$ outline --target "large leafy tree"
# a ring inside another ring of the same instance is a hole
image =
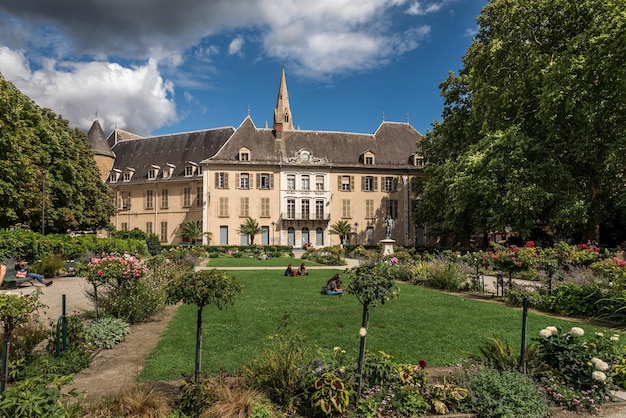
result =
[[[85,134],[76,129],[70,129],[68,122],[47,109],[40,108],[0,75],[0,202],[0,227],[6,227],[16,223],[26,223],[36,230],[41,229],[42,195],[45,202],[45,232],[65,232],[69,229],[89,230],[106,226],[114,210],[108,189],[102,182]]]
[[[427,170],[430,175],[419,187],[421,198],[417,206],[417,222],[429,222],[431,230],[442,233],[455,232],[462,235],[510,227],[526,237],[540,229],[552,231],[562,236],[600,240],[601,227],[625,216],[624,193],[626,98],[626,33],[623,2],[607,2],[603,0],[492,0],[482,11],[478,19],[480,30],[463,60],[464,65],[458,75],[452,74],[440,85],[444,102],[443,122],[435,124],[422,143],[429,166]]]

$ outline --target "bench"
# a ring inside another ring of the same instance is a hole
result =
[[[16,288],[27,282],[31,285],[33,285],[32,280],[35,280],[32,278],[20,278],[16,277],[16,272],[14,267],[7,266],[7,269],[4,277],[0,283],[0,287],[5,288]]]

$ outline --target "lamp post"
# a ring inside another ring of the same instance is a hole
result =
[[[359,226],[358,222],[356,222],[354,223],[355,231],[355,244],[358,245],[358,226]]]
[[[127,204],[128,210],[128,221],[127,225],[128,239],[130,239],[130,229],[131,207],[130,196],[128,199],[128,206]]]
[[[273,220],[271,223],[272,229],[272,245],[275,245],[274,239],[274,235],[275,225],[276,224]]]
[[[42,174],[42,204],[41,225],[41,234],[45,236],[45,177],[46,171],[47,170],[43,169]]]

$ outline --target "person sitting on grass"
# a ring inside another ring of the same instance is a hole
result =
[[[340,274],[338,273],[328,280],[326,286],[323,287],[321,293],[327,295],[342,295],[343,293],[341,278]]]
[[[294,273],[293,266],[290,262],[287,267],[284,273],[284,276],[294,276]]]
[[[299,268],[298,271],[298,275],[302,276],[304,275],[308,275],[308,271],[306,265],[305,267],[305,263],[302,263]]]
[[[43,276],[39,274],[34,273],[27,269],[26,266],[27,262],[21,259],[17,261],[15,266],[16,278],[28,278],[35,279],[42,284],[46,286],[50,286],[53,282],[50,280],[45,280]]]

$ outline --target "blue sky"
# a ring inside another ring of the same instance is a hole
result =
[[[172,133],[239,125],[249,112],[257,127],[271,126],[281,70],[285,69],[294,125],[302,129],[373,133],[383,120],[411,123],[419,132],[426,133],[434,120],[441,119],[442,103],[437,85],[451,72],[462,68],[462,59],[477,30],[476,18],[488,0],[449,0],[427,1],[403,0],[91,0],[1,0],[0,5],[0,73],[41,106],[49,108],[69,120],[71,125],[86,131],[97,116],[106,134],[116,127],[142,135]]]

